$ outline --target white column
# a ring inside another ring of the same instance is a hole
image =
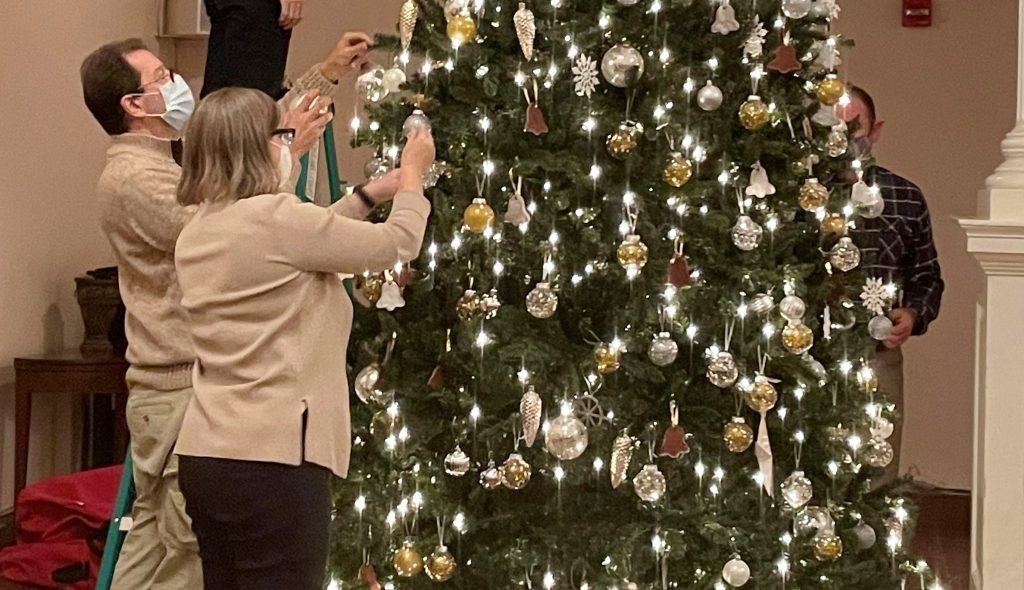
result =
[[[1018,89],[1017,124],[1002,143],[1004,161],[989,178],[979,196],[979,215],[977,219],[961,219],[960,223],[967,236],[967,249],[978,261],[984,274],[984,287],[977,309],[973,507],[972,530],[971,587],[976,590],[1024,589],[1024,87],[1024,0],[1020,0],[1018,36]]]

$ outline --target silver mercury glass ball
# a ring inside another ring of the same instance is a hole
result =
[[[460,477],[466,474],[470,468],[470,459],[458,445],[453,451],[446,456],[444,463],[446,473],[456,477]]]
[[[783,496],[787,504],[793,509],[797,509],[807,504],[811,499],[813,495],[813,490],[811,481],[805,476],[803,471],[794,471],[782,484],[782,488]]]
[[[801,19],[807,16],[810,12],[812,8],[812,0],[782,0],[782,11],[788,18],[797,19]]]
[[[747,251],[751,251],[757,248],[761,241],[763,234],[763,228],[747,215],[741,215],[738,219],[732,230],[732,241],[740,250]]]
[[[853,527],[852,531],[857,541],[858,548],[861,550],[867,550],[874,546],[877,540],[877,534],[873,527],[862,521]]]
[[[648,502],[658,502],[664,495],[667,488],[666,479],[664,475],[655,464],[647,464],[633,479],[634,490],[641,499]]]
[[[874,468],[885,468],[894,460],[895,454],[894,449],[888,441],[880,439],[873,439],[868,442],[863,451],[862,457],[867,464]]]
[[[621,88],[626,88],[636,83],[644,75],[645,67],[643,58],[640,52],[628,43],[623,42],[615,45],[604,53],[601,64],[601,70],[604,77],[611,85]]]
[[[774,300],[771,295],[764,293],[756,294],[748,306],[749,310],[758,315],[764,315],[770,312],[774,308],[775,304]]]
[[[829,513],[825,510],[816,506],[809,506],[797,514],[794,523],[794,532],[799,535],[815,534],[820,531],[830,531],[834,530],[834,521]]]
[[[422,129],[423,130],[429,131],[433,128],[428,117],[424,114],[422,110],[416,109],[405,121],[403,125],[403,133],[407,138],[413,131]]]
[[[886,316],[882,315],[877,315],[870,320],[868,324],[868,331],[871,337],[878,341],[883,341],[889,338],[894,327],[892,320]]]
[[[843,272],[848,272],[859,266],[861,259],[861,254],[859,248],[855,245],[850,237],[844,235],[832,249],[830,255],[830,260],[833,267]]]
[[[798,296],[791,295],[784,298],[780,303],[779,309],[781,314],[786,320],[793,321],[798,321],[802,319],[806,313],[806,303]]]
[[[558,296],[550,287],[549,283],[545,282],[539,282],[530,292],[526,297],[526,303],[527,311],[534,317],[540,319],[551,318],[557,309],[558,301]]]
[[[663,367],[671,364],[676,360],[678,353],[678,344],[673,340],[668,332],[661,332],[655,336],[650,345],[648,351],[648,355],[650,359],[655,365]]]
[[[733,558],[723,566],[722,576],[723,580],[731,586],[736,587],[742,587],[749,581],[751,574],[748,564],[738,557]]]
[[[720,388],[727,388],[732,386],[738,378],[738,370],[733,355],[728,352],[721,352],[711,360],[706,371],[707,377],[712,384]]]
[[[385,71],[382,78],[382,82],[385,90],[390,93],[400,92],[402,86],[407,80],[406,75],[402,68],[397,66],[397,65]]]

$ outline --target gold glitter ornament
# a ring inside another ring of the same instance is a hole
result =
[[[689,181],[692,176],[693,168],[692,162],[681,154],[677,152],[671,155],[663,170],[663,179],[669,185],[675,188],[679,188],[685,185]]]
[[[628,234],[619,246],[616,253],[618,261],[623,268],[627,270],[640,270],[645,266],[648,260],[649,251],[647,246],[643,243],[638,235],[634,234]]]
[[[813,346],[814,340],[814,336],[812,330],[800,321],[792,321],[783,329],[782,336],[782,342],[787,351],[793,354],[802,354],[807,351]]]
[[[756,412],[761,413],[769,411],[774,408],[778,400],[778,393],[768,378],[762,375],[755,376],[753,386],[748,390],[743,392],[743,397],[746,405]]]
[[[453,577],[457,568],[457,561],[444,545],[440,545],[426,558],[424,563],[426,574],[432,581],[439,582],[447,581]]]
[[[517,453],[512,453],[509,457],[503,464],[500,470],[502,484],[506,487],[515,490],[519,490],[524,488],[530,480],[532,471],[530,465]]]
[[[814,553],[816,558],[820,561],[833,561],[839,558],[843,553],[843,544],[841,538],[833,533],[817,534],[814,539]]]
[[[846,230],[846,219],[842,214],[836,213],[830,213],[821,221],[821,232],[827,234],[843,234]]]
[[[395,553],[393,560],[393,564],[397,574],[401,577],[410,578],[419,575],[423,570],[423,560],[422,556],[411,541],[406,541]]]
[[[747,450],[753,442],[754,436],[753,430],[742,417],[734,417],[730,422],[726,424],[723,430],[723,440],[728,450],[733,453],[741,453]]]
[[[742,104],[739,110],[739,118],[744,127],[749,130],[758,130],[768,123],[770,116],[769,108],[758,95],[751,95],[746,102]]]
[[[815,93],[819,101],[826,106],[835,106],[846,92],[846,85],[834,74],[829,74],[816,85]]]
[[[821,209],[827,204],[829,196],[829,192],[827,188],[819,182],[817,178],[809,178],[801,187],[799,194],[799,203],[802,209],[809,212],[815,212]]]
[[[606,147],[610,155],[620,160],[625,159],[631,155],[638,147],[640,138],[643,132],[643,126],[638,123],[628,121],[619,124],[615,131],[609,135],[606,141]]]
[[[476,23],[472,17],[464,15],[457,15],[449,20],[447,27],[447,37],[454,43],[461,45],[475,38],[477,31]]]
[[[481,234],[485,232],[487,228],[491,227],[495,217],[495,213],[485,199],[477,197],[469,204],[464,211],[463,220],[466,226],[474,233]]]
[[[620,355],[618,350],[606,344],[601,344],[594,348],[594,358],[597,370],[602,374],[609,374],[615,372],[620,367]]]
[[[526,295],[526,303],[527,311],[534,317],[540,319],[546,319],[552,317],[557,309],[559,299],[557,294],[552,290],[549,283],[545,282],[540,282]]]
[[[460,320],[465,321],[470,321],[482,313],[481,305],[481,298],[477,295],[476,290],[468,289],[459,299],[456,303],[456,311]]]

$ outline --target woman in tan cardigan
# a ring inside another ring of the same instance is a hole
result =
[[[186,413],[176,449],[180,459],[180,483],[198,540],[206,590],[321,590],[324,580],[331,509],[329,475],[346,476],[351,441],[345,359],[353,306],[336,274],[382,270],[417,257],[431,206],[422,193],[422,174],[434,159],[433,139],[427,131],[410,135],[403,153],[399,186],[389,218],[379,225],[362,221],[377,200],[387,200],[391,195],[354,194],[325,209],[278,190],[296,171],[284,146],[290,142],[289,130],[280,130],[280,113],[271,99],[258,91],[232,88],[215,92],[203,100],[190,121],[178,199],[183,205],[198,204],[198,212],[181,233],[176,247],[176,266],[197,358],[194,376],[195,396]]]

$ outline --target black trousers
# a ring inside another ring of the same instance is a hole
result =
[[[276,100],[281,98],[285,92],[283,85],[291,32],[282,28],[278,23],[281,10],[280,0],[204,0],[211,22],[204,82],[200,97],[222,88],[236,86],[261,90]]]
[[[322,590],[325,582],[332,506],[329,470],[308,463],[297,467],[279,464],[181,456],[179,464],[179,482],[198,542],[205,590]]]

